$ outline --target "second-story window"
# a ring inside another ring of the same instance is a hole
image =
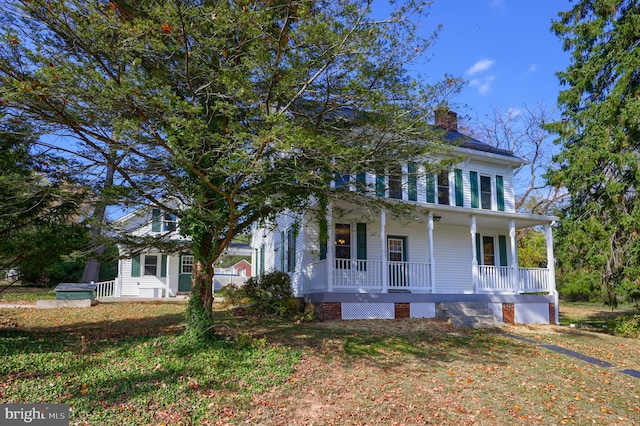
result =
[[[441,171],[437,177],[437,192],[438,204],[445,205],[450,205],[449,196],[450,192],[449,177],[449,171]]]
[[[480,175],[480,192],[481,208],[490,210],[492,207],[492,199],[491,180],[491,176],[484,176]]]
[[[402,199],[402,169],[400,165],[393,165],[389,170],[389,198]]]
[[[175,215],[169,213],[165,213],[164,215],[163,226],[163,231],[172,231],[176,229],[177,224],[177,220]]]

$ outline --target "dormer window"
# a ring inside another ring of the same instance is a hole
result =
[[[152,232],[171,231],[175,230],[177,226],[177,220],[175,215],[168,213],[163,213],[160,209],[154,208],[152,211]]]

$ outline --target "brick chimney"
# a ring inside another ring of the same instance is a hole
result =
[[[457,114],[445,107],[442,107],[435,110],[435,123],[436,127],[445,128],[443,129],[449,130],[458,131],[458,125]]]

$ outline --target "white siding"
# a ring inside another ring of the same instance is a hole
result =
[[[469,228],[443,225],[438,225],[434,227],[434,246],[435,268],[436,281],[435,286],[435,292],[440,293],[473,293],[472,272],[472,250],[470,233]]]
[[[122,296],[139,297],[139,289],[140,285],[165,285],[167,281],[167,277],[160,277],[161,265],[161,258],[162,254],[158,252],[151,252],[140,255],[140,277],[131,277],[132,259],[122,259]],[[174,256],[169,256],[168,271],[170,287],[174,294],[178,291],[178,280],[179,256]],[[144,255],[154,255],[158,257],[157,272],[155,276],[144,275]]]

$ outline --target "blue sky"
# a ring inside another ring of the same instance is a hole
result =
[[[561,42],[550,30],[552,20],[557,18],[558,12],[568,10],[573,6],[569,0],[434,0],[428,17],[420,29],[427,34],[439,24],[444,25],[435,44],[430,50],[431,61],[418,69],[425,82],[434,82],[446,74],[463,77],[468,83],[461,93],[452,99],[451,106],[462,116],[481,117],[494,109],[521,108],[524,101],[532,106],[539,102],[543,103],[550,109],[555,108],[560,87],[555,73],[565,69],[569,62],[569,53],[563,51]]]

